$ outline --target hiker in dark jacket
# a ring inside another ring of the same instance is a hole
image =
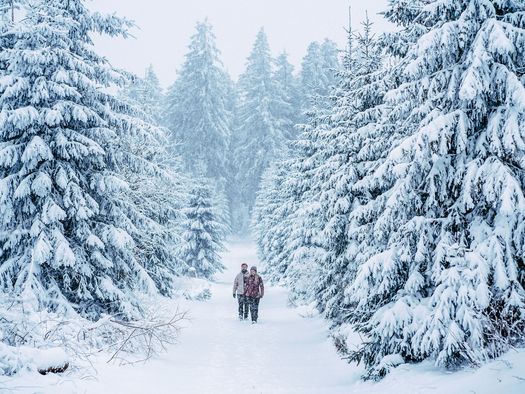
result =
[[[248,317],[249,306],[248,305],[247,298],[245,295],[245,288],[248,275],[248,265],[244,262],[241,266],[241,271],[235,278],[233,286],[233,297],[238,299],[238,311],[240,320],[246,320]]]
[[[247,279],[246,283],[245,292],[249,305],[252,324],[256,323],[258,319],[258,312],[260,299],[264,297],[264,285],[261,276],[257,274],[257,269],[254,265],[250,270],[250,274]]]

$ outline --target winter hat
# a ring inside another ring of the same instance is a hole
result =
[[[247,266],[249,265],[246,263],[241,263],[241,267],[244,266],[248,267]]]
[[[256,266],[252,266],[250,270],[253,270],[257,272],[257,267]]]

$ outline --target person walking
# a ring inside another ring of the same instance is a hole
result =
[[[250,270],[250,274],[247,279],[245,291],[245,296],[247,297],[252,323],[253,324],[257,323],[258,318],[259,304],[264,295],[264,286],[262,278],[257,272],[257,267],[253,266]]]
[[[239,320],[245,320],[248,318],[248,314],[249,308],[247,298],[245,294],[246,283],[248,275],[248,265],[244,262],[241,266],[241,272],[235,277],[233,287],[233,298],[237,298],[238,302],[238,308]]]

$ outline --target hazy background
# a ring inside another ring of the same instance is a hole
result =
[[[337,42],[342,49],[345,45],[346,35],[344,29],[348,24],[348,6],[351,5],[354,29],[358,29],[367,9],[379,32],[391,28],[378,13],[385,10],[388,0],[206,0],[91,0],[92,8],[107,13],[115,13],[135,21],[139,28],[133,30],[134,39],[97,39],[96,43],[100,51],[110,59],[114,66],[121,67],[141,75],[149,63],[153,65],[164,87],[175,81],[177,70],[183,61],[190,38],[194,31],[195,23],[207,17],[214,27],[218,46],[222,53],[222,61],[234,79],[243,71],[246,59],[259,29],[264,25],[274,56],[285,49],[289,53],[291,62],[298,68],[307,46],[311,41],[323,39],[327,37]]]

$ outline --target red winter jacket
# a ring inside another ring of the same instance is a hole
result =
[[[245,296],[258,298],[262,298],[264,295],[264,286],[262,278],[257,274],[255,275],[249,275],[245,283]]]

